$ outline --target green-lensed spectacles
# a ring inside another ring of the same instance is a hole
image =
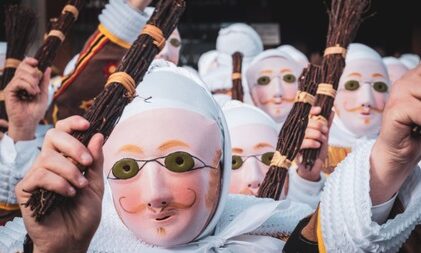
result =
[[[215,169],[217,168],[205,164],[201,159],[186,152],[182,151],[176,151],[178,152],[171,153],[165,156],[147,160],[138,160],[130,158],[125,158],[121,159],[114,164],[108,175],[107,179],[113,179],[122,180],[131,178],[137,175],[140,170],[149,162],[156,162],[170,171],[177,173],[181,173],[195,170],[205,168],[210,168]]]
[[[235,170],[239,169],[244,163],[246,160],[252,157],[256,158],[259,161],[268,166],[269,166],[273,157],[274,153],[275,152],[267,152],[263,154],[254,155],[244,156],[233,155],[232,158],[232,169]]]

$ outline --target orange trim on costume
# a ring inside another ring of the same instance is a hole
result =
[[[323,239],[321,224],[321,211],[320,206],[317,215],[317,237],[319,253],[325,253],[327,252],[326,249]]]
[[[108,38],[98,31],[88,42],[87,46],[85,48],[80,54],[77,62],[75,68],[72,73],[63,78],[61,87],[57,90],[54,96],[54,99],[57,99],[74,81],[85,68],[90,61],[105,45],[109,40]]]
[[[109,40],[118,45],[124,48],[129,49],[131,46],[131,44],[119,38],[106,29],[105,25],[99,24],[98,29],[102,34],[106,36]]]
[[[0,209],[7,211],[14,211],[19,210],[19,205],[17,204],[11,204],[0,202]]]

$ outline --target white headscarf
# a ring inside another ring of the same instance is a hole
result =
[[[309,63],[308,59],[305,54],[302,53],[302,52],[291,45],[285,44],[287,45],[282,45],[277,48],[279,50],[287,53],[297,62],[301,65],[303,69],[307,67]]]
[[[419,56],[415,54],[403,54],[399,59],[408,69],[412,69],[416,67],[420,62],[420,56]]]

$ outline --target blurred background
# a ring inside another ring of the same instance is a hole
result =
[[[325,0],[296,0],[292,1],[280,0],[190,0],[187,4],[187,8],[179,26],[182,39],[182,49],[180,65],[190,65],[197,68],[197,62],[201,54],[215,48],[216,38],[220,28],[235,22],[244,22],[253,26],[261,36],[266,48],[271,48],[283,44],[291,44],[302,51],[313,61],[317,60],[324,47],[328,21],[326,11]],[[397,1],[373,0],[367,19],[363,24],[355,41],[366,44],[374,48],[383,56],[399,56],[404,53],[416,53],[421,56],[421,11],[417,8],[420,0],[403,0]],[[69,60],[80,51],[85,41],[98,25],[98,16],[108,0],[87,0],[87,6],[82,12],[78,21],[72,29],[54,64],[57,71],[61,72]],[[62,0],[0,0],[0,23],[4,24],[4,5],[10,4],[24,4],[35,10],[39,18],[37,33],[29,55],[33,55],[42,40],[50,19],[55,18],[60,12],[66,1]],[[4,41],[4,25],[1,25],[0,30],[0,41]]]

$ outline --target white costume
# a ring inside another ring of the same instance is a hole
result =
[[[419,56],[415,54],[403,54],[399,59],[408,69],[412,69],[416,67],[420,62],[420,56]]]
[[[300,220],[312,211],[307,205],[287,200],[283,201],[274,201],[270,199],[258,199],[253,197],[239,196],[228,196],[227,192],[229,184],[231,171],[231,150],[228,129],[221,111],[205,88],[201,87],[199,81],[193,76],[180,68],[166,67],[151,71],[137,89],[137,93],[142,95],[137,97],[125,108],[120,122],[137,113],[162,108],[175,108],[189,110],[216,121],[222,134],[223,153],[222,164],[222,187],[217,208],[203,232],[192,242],[167,249],[146,244],[135,237],[129,229],[124,226],[114,208],[110,194],[110,188],[106,187],[103,203],[103,214],[100,225],[90,245],[88,252],[211,252],[246,252],[255,251],[279,253],[285,243],[281,240],[274,237],[289,234]],[[18,218],[12,222],[8,223],[6,227],[0,228],[0,251],[7,253],[21,250],[25,231],[22,225],[22,219]],[[141,97],[152,97],[148,100]]]
[[[397,252],[401,246],[406,240],[416,225],[421,224],[421,172],[419,166],[406,180],[400,190],[398,196],[405,208],[404,212],[385,222],[396,196],[382,205],[373,208],[370,196],[370,157],[373,141],[359,143],[358,147],[343,161],[329,178],[322,194],[320,208],[321,214],[321,229],[327,252]]]

